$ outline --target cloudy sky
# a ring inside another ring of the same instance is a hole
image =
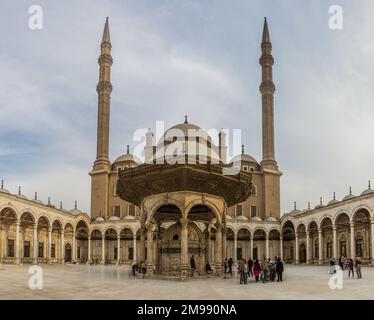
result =
[[[325,202],[331,199],[335,190],[339,199],[347,193],[350,185],[356,195],[367,187],[367,181],[374,178],[374,153],[373,140],[374,118],[374,36],[374,1],[281,0],[277,1],[217,0],[205,1],[201,0],[51,1],[20,1],[2,0],[0,25],[2,44],[0,48],[0,177],[5,180],[5,187],[15,194],[21,184],[23,194],[31,198],[36,190],[44,202],[49,196],[56,205],[62,200],[65,208],[72,208],[75,200],[83,211],[89,210],[90,181],[88,173],[92,167],[96,152],[97,95],[95,88],[98,78],[97,60],[105,17],[109,15],[113,57],[112,76],[113,89],[111,109],[110,156],[112,160],[125,151],[125,144],[133,146],[132,135],[137,128],[155,128],[155,120],[164,120],[167,127],[183,121],[184,115],[188,113],[190,121],[206,128],[241,128],[246,151],[261,161],[261,101],[258,89],[261,79],[259,60],[263,16],[268,17],[274,57],[276,132],[276,154],[279,165],[284,174],[281,181],[282,212],[291,210],[295,199],[299,208],[305,208],[309,200],[314,207],[322,196]],[[35,3],[43,7],[43,30],[30,30],[28,8]],[[343,8],[343,30],[329,29],[329,7],[336,4]]]

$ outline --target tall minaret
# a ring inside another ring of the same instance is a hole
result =
[[[98,115],[97,138],[97,153],[94,165],[94,170],[103,169],[107,168],[110,164],[109,159],[109,131],[110,109],[110,97],[112,90],[112,86],[110,80],[111,66],[113,62],[111,54],[111,47],[108,18],[107,17],[104,29],[101,45],[101,54],[98,60],[100,68],[99,77],[99,81],[97,85],[98,101]]]
[[[262,81],[259,89],[262,96],[262,127],[263,149],[263,158],[261,163],[264,168],[273,169],[277,169],[277,163],[275,159],[274,136],[274,98],[275,86],[273,82],[272,67],[275,62],[271,53],[272,48],[267,21],[265,17],[263,29],[262,44],[261,43],[262,54],[259,61],[262,68]]]
[[[111,55],[111,46],[110,39],[108,18],[107,17],[104,29],[101,45],[101,53],[98,61],[100,68],[99,81],[97,85],[98,101],[98,114],[97,137],[97,152],[96,159],[94,163],[93,170],[89,173],[91,177],[91,217],[95,218],[99,216],[106,218],[109,216],[109,175],[111,171],[109,157],[109,129],[110,107],[110,97],[112,90],[110,79],[111,66],[113,61]]]

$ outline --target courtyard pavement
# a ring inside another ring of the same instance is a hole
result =
[[[348,279],[345,271],[343,277],[343,288],[333,290],[329,288],[328,282],[330,277],[327,266],[303,266],[285,265],[284,281],[282,283],[272,282],[266,283],[256,282],[250,277],[248,285],[240,285],[237,277],[230,279],[220,279],[216,278],[204,279],[195,279],[184,282],[173,280],[145,279],[135,279],[130,276],[130,266],[122,266],[54,265],[42,265],[43,275],[43,289],[30,290],[28,282],[31,276],[27,273],[30,265],[17,266],[11,265],[0,265],[0,299],[153,299],[192,299],[196,300],[207,299],[311,299],[374,299],[374,267],[362,267],[363,279]]]

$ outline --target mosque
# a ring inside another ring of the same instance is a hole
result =
[[[274,61],[268,26],[266,19],[263,28],[260,63],[262,74],[262,81],[259,88],[262,99],[262,134],[263,156],[260,162],[244,151],[228,161],[226,138],[224,131],[218,132],[218,144],[199,126],[189,123],[187,119],[167,130],[158,142],[150,130],[145,136],[144,163],[128,150],[112,162],[109,158],[109,131],[112,57],[108,18],[104,28],[99,60],[97,148],[96,158],[89,174],[91,178],[91,214],[81,212],[77,207],[69,211],[41,201],[36,192],[34,199],[29,199],[19,190],[17,195],[6,190],[2,181],[0,192],[0,263],[22,264],[27,263],[37,264],[44,263],[114,264],[118,265],[146,261],[147,273],[151,276],[165,276],[187,280],[189,273],[189,258],[194,255],[197,262],[197,273],[203,277],[205,273],[205,263],[209,261],[217,276],[221,275],[223,260],[232,257],[235,263],[242,258],[281,257],[286,263],[303,264],[325,264],[333,257],[346,256],[354,258],[359,256],[363,263],[374,265],[374,192],[370,186],[359,195],[352,194],[352,189],[341,201],[334,198],[326,204],[321,201],[317,207],[299,210],[295,207],[291,212],[280,215],[280,179],[282,175],[275,157],[274,118],[274,88],[272,68]]]

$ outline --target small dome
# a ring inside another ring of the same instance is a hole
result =
[[[108,220],[111,221],[116,221],[120,220],[120,218],[116,216],[111,216],[111,218],[110,216]]]
[[[244,162],[250,162],[255,164],[259,164],[258,163],[255,158],[248,154],[242,154],[235,156],[232,160],[232,162],[237,162],[241,161]]]
[[[298,209],[294,209],[288,213],[291,214],[293,215],[301,213],[302,211]]]
[[[346,195],[343,199],[343,201],[346,200],[354,198],[355,196],[351,194]]]
[[[18,193],[17,197],[23,199],[28,200],[28,199],[25,195],[19,194]]]
[[[138,164],[141,164],[142,162],[140,159],[135,156],[131,154],[124,154],[120,156],[113,162],[116,163],[121,162],[130,161],[134,162]]]
[[[232,218],[232,217],[226,214],[226,216],[225,214],[226,220],[231,220]]]
[[[10,193],[7,189],[1,188],[0,189],[0,193],[3,193],[10,194]]]
[[[256,216],[257,217],[252,217],[251,220],[258,221],[262,221],[262,219],[260,217]]]
[[[374,190],[372,189],[368,189],[364,190],[361,194],[361,195],[365,195],[369,194],[374,193]]]
[[[100,216],[96,218],[95,221],[98,222],[103,222],[104,220],[104,218]]]
[[[32,202],[44,205],[44,202],[41,200],[37,199],[34,199],[30,201],[32,201]]]
[[[238,219],[236,220],[248,220],[248,218],[243,215],[235,217]]]
[[[73,214],[76,214],[77,215],[82,213],[79,209],[75,208],[69,211],[69,212]]]
[[[319,205],[315,206],[315,209],[323,208],[324,206],[325,205],[317,204]]]
[[[135,217],[131,215],[127,215],[123,218],[127,220],[131,220],[135,219]]]
[[[339,201],[335,199],[333,199],[329,201],[327,205],[332,205],[338,203],[339,203]]]
[[[267,221],[274,221],[272,222],[278,221],[273,217],[269,217],[268,216]]]

